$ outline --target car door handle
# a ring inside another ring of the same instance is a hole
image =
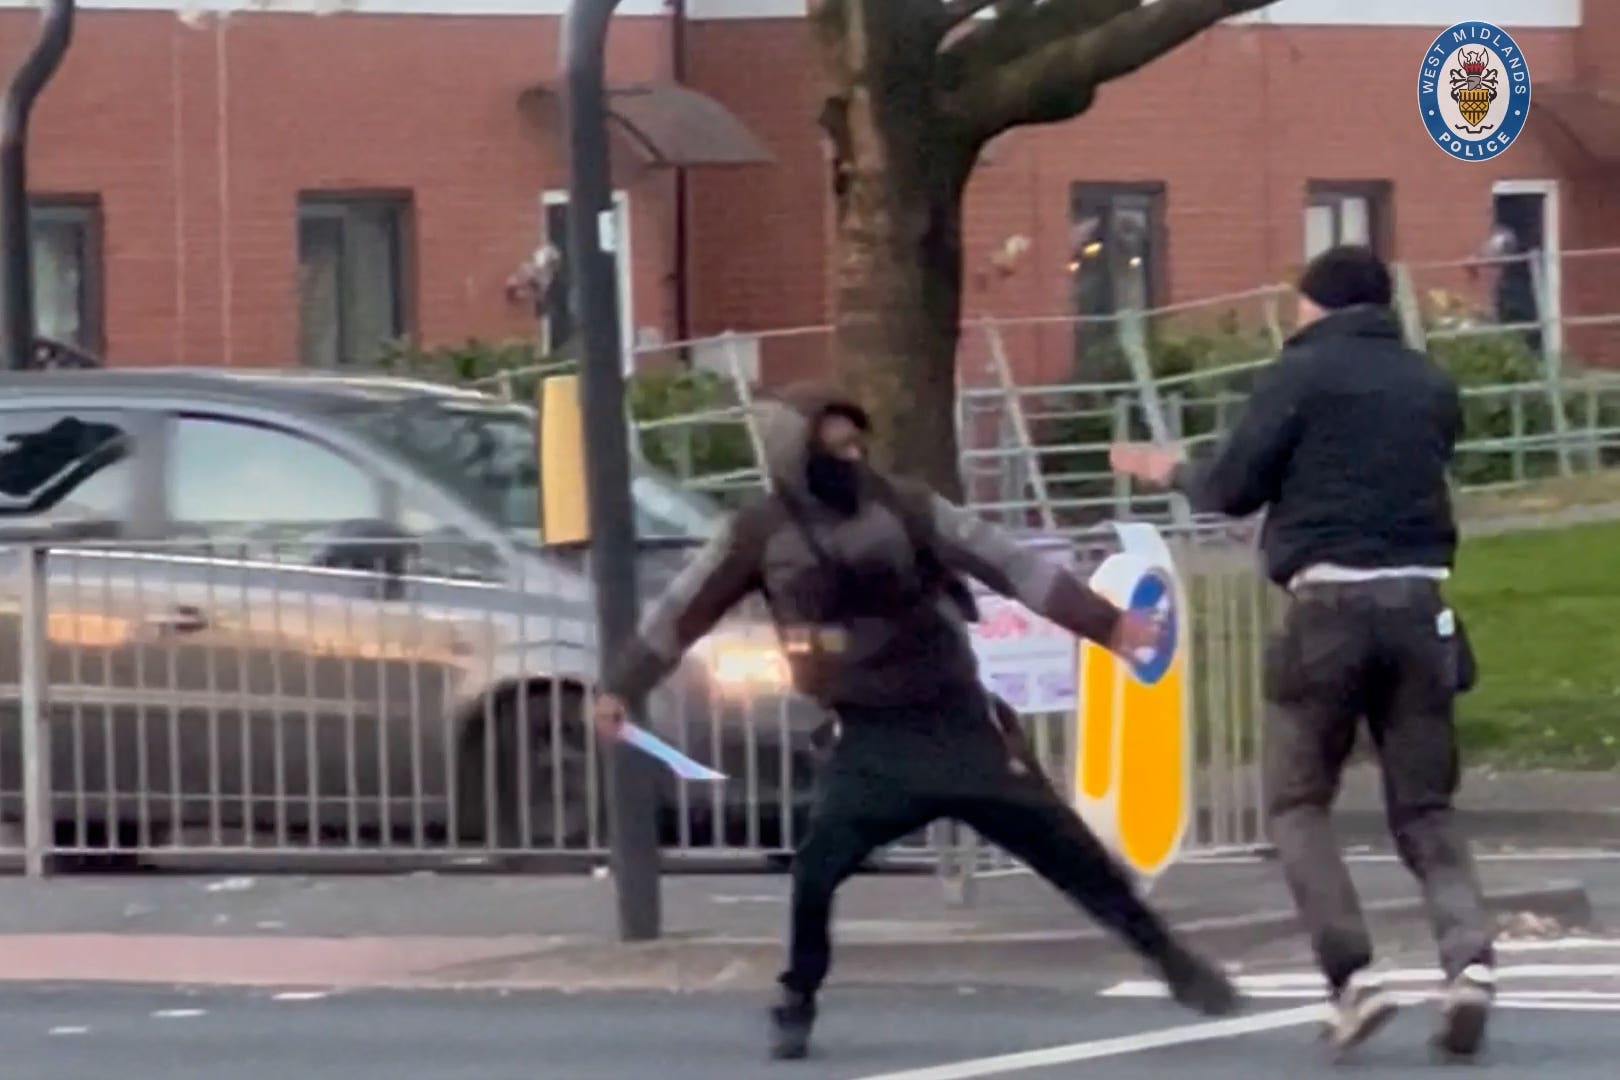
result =
[[[208,619],[200,608],[189,605],[179,605],[169,611],[149,615],[146,619],[147,624],[168,632],[181,633],[195,633],[208,627]]]

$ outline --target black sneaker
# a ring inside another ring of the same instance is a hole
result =
[[[1451,981],[1444,992],[1441,1005],[1441,1024],[1433,1043],[1442,1053],[1455,1057],[1471,1057],[1478,1053],[1484,1041],[1489,1012],[1495,996],[1496,978],[1492,968],[1483,964],[1475,964],[1468,967]]]
[[[1174,947],[1158,961],[1160,972],[1168,985],[1172,998],[1180,1005],[1208,1016],[1223,1016],[1238,1012],[1241,1002],[1235,986],[1222,970],[1203,958],[1178,945]]]
[[[1343,1053],[1364,1042],[1375,1034],[1393,1018],[1398,1009],[1398,1003],[1377,978],[1365,972],[1357,972],[1332,999],[1333,1014],[1327,1023],[1324,1035],[1336,1053]]]
[[[779,1003],[771,1009],[771,1017],[773,1034],[772,1057],[778,1060],[799,1060],[807,1057],[810,1037],[817,1013],[814,997],[794,991],[785,990]]]

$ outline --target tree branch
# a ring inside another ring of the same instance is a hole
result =
[[[1013,59],[1056,39],[1092,28],[1138,6],[1141,0],[1008,0],[998,8],[996,18],[982,22],[971,30],[947,42],[944,55],[967,65],[995,64]]]
[[[1090,28],[1038,45],[1019,57],[993,66],[975,65],[968,78],[950,90],[951,110],[962,116],[981,143],[1015,126],[1057,122],[1077,116],[1091,106],[1097,86],[1132,72],[1172,50],[1222,19],[1267,6],[1275,0],[1126,0],[1051,0],[1043,7],[1073,5],[1093,13],[1105,7],[1130,8]]]

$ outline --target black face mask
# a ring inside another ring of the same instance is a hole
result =
[[[828,507],[847,516],[853,516],[859,508],[860,470],[858,463],[840,458],[819,450],[812,450],[806,468],[807,487],[811,495]]]

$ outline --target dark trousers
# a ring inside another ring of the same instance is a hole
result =
[[[1364,717],[1381,765],[1388,821],[1400,858],[1421,884],[1445,972],[1453,976],[1471,963],[1492,961],[1491,933],[1471,856],[1452,809],[1460,775],[1453,714],[1460,662],[1458,639],[1444,624],[1445,604],[1438,584],[1416,578],[1363,583],[1301,586],[1270,649],[1266,664],[1268,709],[1264,764],[1271,836],[1324,974],[1336,989],[1372,960],[1372,943],[1329,816],[1360,721]]]
[[[990,719],[985,702],[979,698],[936,710],[840,710],[841,734],[822,773],[810,829],[794,861],[790,960],[780,982],[790,990],[814,996],[827,976],[831,959],[830,925],[835,891],[876,850],[943,818],[957,819],[1022,861],[1146,957],[1162,956],[1170,943],[1169,930],[1137,896],[1129,876],[1040,773],[1016,756]]]

